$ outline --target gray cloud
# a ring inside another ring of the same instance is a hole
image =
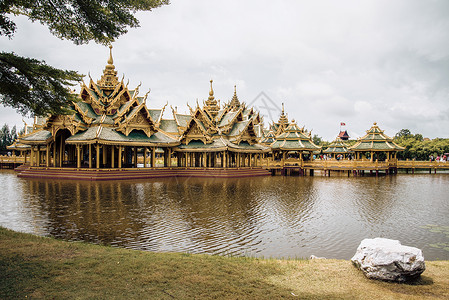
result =
[[[361,135],[376,121],[388,135],[393,135],[403,127],[430,137],[448,137],[449,88],[447,81],[449,70],[449,2],[443,0],[421,1],[331,1],[322,1],[178,1],[149,13],[138,13],[142,27],[134,29],[114,43],[114,63],[119,74],[130,80],[130,87],[135,87],[142,81],[141,92],[152,89],[148,106],[159,107],[168,102],[182,111],[187,111],[186,104],[207,99],[210,79],[214,79],[214,88],[217,97],[223,101],[230,101],[236,83],[239,99],[250,103],[262,91],[279,107],[283,101],[290,118],[328,140],[332,140],[337,135],[340,122],[345,122],[350,134]],[[50,35],[44,26],[29,23],[25,18],[18,18],[19,31],[13,40],[0,39],[1,48],[41,59],[60,68],[73,69],[85,74],[90,73],[94,80],[98,79],[106,63],[108,48],[93,44],[76,46],[67,41],[61,41]],[[0,109],[0,119],[5,120],[5,109]]]

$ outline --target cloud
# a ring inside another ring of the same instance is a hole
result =
[[[430,137],[448,137],[449,87],[446,82],[449,77],[449,2],[444,0],[421,1],[417,0],[405,1],[369,0],[361,2],[353,0],[333,1],[329,0],[311,1],[202,1],[177,1],[148,13],[137,13],[142,27],[130,31],[113,44],[114,63],[120,75],[125,74],[125,81],[129,78],[131,88],[142,82],[141,92],[151,89],[149,107],[160,107],[167,102],[182,111],[187,109],[185,104],[208,98],[210,78],[214,80],[215,96],[223,101],[231,100],[236,84],[239,100],[249,103],[263,91],[279,107],[283,101],[289,116],[326,139],[331,141],[338,133],[340,122],[345,122],[351,134],[363,134],[375,120],[388,135],[393,135],[403,127]],[[0,48],[41,59],[57,67],[76,70],[84,74],[90,73],[95,81],[99,78],[106,64],[108,49],[96,44],[77,46],[67,41],[62,41],[50,35],[44,26],[30,22],[23,18],[17,18],[19,30],[13,40],[0,39]],[[272,111],[273,120],[279,116]]]

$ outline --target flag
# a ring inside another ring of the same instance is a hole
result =
[[[341,121],[340,126],[345,126],[346,125],[343,121],[342,123]]]

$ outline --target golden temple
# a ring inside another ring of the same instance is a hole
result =
[[[165,176],[219,176],[224,177],[269,175],[279,168],[300,168],[300,175],[314,169],[331,169],[314,160],[314,154],[321,153],[322,149],[313,143],[311,133],[297,125],[294,120],[289,121],[283,106],[278,121],[264,128],[263,119],[258,111],[238,99],[236,85],[231,100],[220,106],[220,101],[215,98],[212,79],[207,100],[193,108],[189,107],[189,114],[178,113],[177,108],[171,108],[172,118],[163,118],[167,105],[160,109],[147,108],[148,93],[140,96],[138,85],[134,90],[117,77],[110,45],[108,60],[101,77],[96,83],[89,75],[89,84],[82,82],[78,101],[72,103],[70,108],[73,113],[68,115],[53,115],[35,120],[32,130],[21,136],[9,149],[22,152],[29,165],[18,176],[31,177],[58,176],[64,178],[59,172],[66,171],[71,173],[65,177],[98,180],[102,178],[110,179],[145,178]],[[334,151],[354,152],[356,157],[351,162],[387,163],[381,166],[384,170],[397,168],[396,152],[404,149],[397,145],[375,125],[351,148],[337,140],[332,144]],[[358,166],[351,166],[348,170],[357,170]]]

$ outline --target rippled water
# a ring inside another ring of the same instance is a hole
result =
[[[70,240],[82,240],[90,242],[143,250],[273,257],[307,257],[312,254],[332,258],[350,259],[361,240],[378,236],[400,240],[404,244],[422,248],[426,259],[449,259],[449,251],[443,245],[449,246],[449,237],[446,233],[430,231],[425,225],[449,226],[449,174],[423,174],[376,177],[274,177],[227,179],[182,178],[158,179],[134,182],[77,182],[58,180],[34,180],[17,178],[16,173],[9,171],[0,171],[0,182],[2,190],[0,197],[0,225],[16,230]]]

